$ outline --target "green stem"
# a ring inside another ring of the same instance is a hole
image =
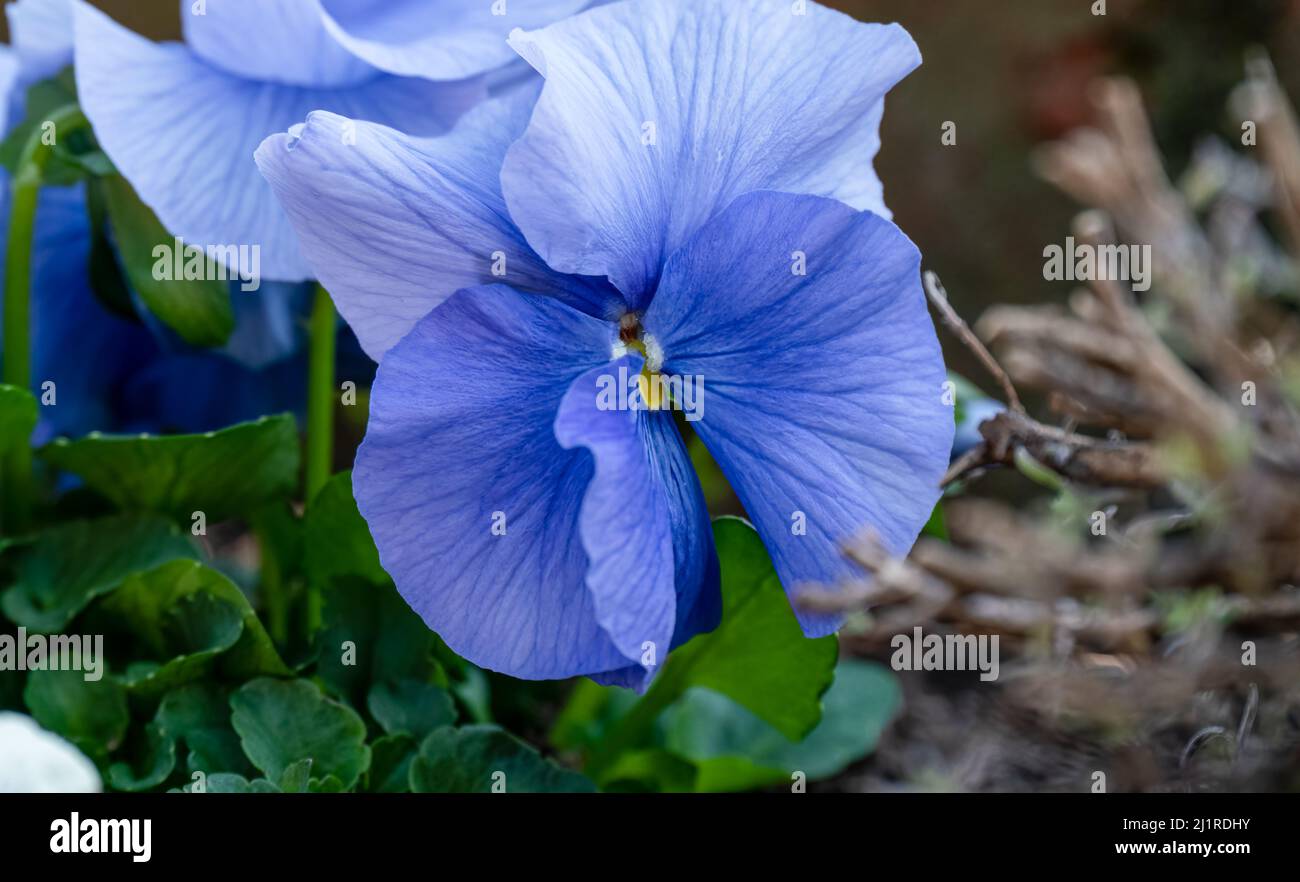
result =
[[[24,389],[31,389],[31,347],[30,332],[32,251],[36,211],[44,170],[55,145],[44,138],[49,126],[40,126],[33,130],[21,152],[11,184],[11,202],[4,282],[3,337],[3,382]],[[19,444],[5,457],[2,476],[5,526],[9,533],[25,530],[30,519],[32,452],[27,444]],[[73,104],[59,109],[48,120],[56,137],[88,124],[79,107]]]
[[[332,470],[334,399],[336,320],[334,308],[327,291],[321,286],[317,286],[310,321],[310,341],[307,413],[306,502],[309,506],[313,498],[329,479]]]
[[[263,510],[253,513],[250,522],[259,545],[261,563],[260,572],[260,588],[269,633],[273,641],[280,647],[287,645],[289,637],[289,603],[282,564],[277,552],[269,513]]]
[[[305,504],[310,506],[315,496],[329,479],[332,470],[335,385],[336,314],[330,296],[323,286],[317,285],[310,321],[309,373],[308,378],[305,483]],[[309,636],[319,627],[321,602],[318,586],[310,586],[307,598],[307,631]]]

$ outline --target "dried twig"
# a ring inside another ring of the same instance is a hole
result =
[[[1017,393],[1006,372],[970,329],[966,323],[949,303],[946,292],[936,273],[927,270],[923,276],[925,291],[930,302],[939,313],[945,324],[981,362],[998,383],[1002,390],[1009,407],[1016,412],[1025,413],[1024,408]]]
[[[1134,487],[1153,488],[1161,486],[1169,479],[1154,446],[1139,442],[1109,441],[1076,434],[1042,424],[1026,416],[1012,412],[1004,412],[982,423],[979,429],[985,441],[952,465],[943,480],[944,487],[963,478],[975,469],[994,464],[1014,466],[1017,452],[1022,451],[1071,481],[1106,487]]]

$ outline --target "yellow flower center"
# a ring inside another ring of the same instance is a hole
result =
[[[643,367],[637,378],[637,382],[641,397],[648,409],[657,410],[668,408],[671,403],[665,393],[667,384],[661,380],[660,368],[663,356],[652,336],[644,333],[639,323],[639,315],[632,313],[624,314],[620,321],[619,334],[620,345],[615,348],[615,357],[620,357],[628,351],[637,351],[644,359]]]

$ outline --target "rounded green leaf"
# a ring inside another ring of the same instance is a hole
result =
[[[833,685],[825,696],[822,721],[807,737],[795,743],[760,718],[724,696],[706,689],[692,689],[664,714],[665,746],[674,754],[696,763],[701,770],[697,786],[702,790],[741,790],[790,780],[792,772],[803,772],[808,780],[827,779],[872,752],[884,730],[897,711],[902,697],[896,676],[881,664],[845,659],[837,668]]]
[[[16,581],[0,598],[0,609],[16,623],[34,630],[59,631],[93,600],[115,589],[128,575],[180,558],[196,557],[194,546],[170,523],[160,518],[134,515],[66,523],[37,535],[36,540],[14,552]]]
[[[318,635],[318,657],[317,674],[332,694],[347,698],[356,707],[364,707],[372,684],[409,678],[424,682],[429,681],[437,668],[431,656],[435,638],[419,617],[400,597],[391,582],[375,583],[346,575],[335,579],[324,588],[323,628]]]
[[[455,703],[450,693],[441,687],[411,679],[403,679],[395,683],[385,682],[376,684],[369,693],[367,705],[371,715],[389,735],[404,733],[420,739],[439,727],[453,724],[456,719]]]
[[[400,792],[410,792],[410,767],[419,749],[419,742],[407,734],[384,735],[372,743],[372,760],[365,789],[369,792],[395,793]]]
[[[285,681],[262,678],[248,683],[231,696],[232,722],[248,759],[272,781],[280,780],[290,766],[304,759],[312,759],[312,774],[321,778],[332,774],[340,780],[345,788],[351,788],[370,765],[370,749],[365,745],[366,725],[356,713],[344,705],[328,698],[311,682],[304,680]]]
[[[336,578],[349,576],[379,584],[387,582],[389,578],[380,565],[378,553],[366,523],[360,514],[353,496],[350,471],[335,475],[325,484],[312,501],[304,520],[305,564],[309,580],[315,585],[326,586]]]
[[[148,790],[159,786],[170,776],[176,766],[176,744],[155,722],[145,726],[141,734],[133,739],[135,744],[128,743],[128,753],[132,755],[129,759],[113,763],[109,769],[109,784],[114,789],[136,792]]]
[[[517,793],[592,792],[595,785],[583,775],[561,767],[541,756],[535,749],[496,726],[475,725],[457,729],[446,727],[433,731],[421,744],[419,753],[411,764],[410,781],[412,791],[430,793],[493,792]]]
[[[167,737],[184,743],[189,751],[186,767],[189,772],[201,771],[209,775],[219,772],[246,774],[254,770],[244,753],[238,736],[232,727],[228,690],[212,682],[200,681],[180,688],[164,696],[154,720]]]
[[[155,698],[186,683],[202,677],[215,668],[237,680],[263,675],[286,675],[290,673],[242,592],[224,575],[195,561],[174,561],[149,571],[128,576],[117,590],[103,599],[96,609],[102,621],[136,637],[156,663],[130,665],[125,683],[133,695]]]
[[[296,489],[300,457],[298,430],[292,415],[267,417],[214,432],[186,435],[107,436],[94,433],[78,440],[58,439],[39,450],[38,455],[52,466],[79,476],[86,484],[124,511],[160,513],[190,526],[199,511],[208,523],[246,514],[272,500],[289,497]]]
[[[117,748],[123,741],[130,721],[125,689],[110,676],[96,681],[87,681],[83,672],[74,670],[44,671],[29,672],[23,698],[32,715],[43,727],[63,736],[92,758],[102,762],[109,752]]]
[[[142,201],[124,178],[115,174],[98,179],[93,185],[100,187],[107,210],[123,271],[139,298],[156,317],[192,346],[218,347],[227,341],[234,327],[234,315],[227,282],[219,279],[225,271],[225,265],[201,258],[204,270],[201,279],[176,278],[173,267],[178,256],[184,266],[187,256],[183,251],[178,255],[177,242]],[[169,272],[155,273],[155,265]]]

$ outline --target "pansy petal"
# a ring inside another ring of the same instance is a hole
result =
[[[339,44],[329,32],[318,0],[207,0],[201,4],[182,3],[181,16],[185,42],[200,58],[217,68],[243,78],[299,86],[332,88],[357,85],[375,77],[378,70]]]
[[[124,385],[128,376],[158,354],[157,344],[144,326],[109,312],[92,292],[87,257],[90,250],[90,233],[83,186],[46,188],[42,189],[37,211],[32,270],[32,375],[34,391],[43,395],[45,382],[53,383],[53,401],[40,409],[41,420],[34,439],[39,444],[56,435],[81,435],[93,430],[111,431],[122,428],[116,417],[126,396]]]
[[[512,214],[534,248],[558,271],[607,276],[640,308],[651,295],[665,260],[711,217],[742,193],[762,189],[827,196],[882,213],[880,186],[871,165],[885,92],[919,63],[917,47],[902,27],[858,23],[842,13],[809,2],[805,7],[785,0],[658,0],[605,5],[536,32],[512,34],[511,43],[547,80],[528,131],[510,150],[502,172],[503,188]]]
[[[564,450],[554,437],[553,424],[562,399],[577,377],[609,360],[614,327],[547,298],[522,294],[502,285],[460,290],[414,326],[381,363],[372,389],[368,432],[357,454],[353,483],[359,509],[369,525],[383,565],[408,603],[457,653],[481,666],[523,678],[544,679],[619,669],[628,661],[600,625],[592,595],[584,584],[589,561],[579,535],[580,504],[594,470],[587,450]]]
[[[327,113],[313,113],[301,128],[268,139],[257,151],[256,160],[298,232],[304,255],[371,357],[377,360],[429,310],[462,287],[501,281],[523,291],[551,294],[596,315],[612,314],[622,299],[605,281],[584,281],[555,274],[532,250],[510,220],[500,193],[499,170],[506,149],[526,124],[537,92],[533,89],[488,101],[470,111],[447,136],[419,140],[381,126],[358,123]]]
[[[230,284],[235,323],[230,337],[221,349],[224,353],[239,363],[253,369],[261,369],[294,355],[304,347],[306,336],[303,317],[307,314],[313,290],[313,285],[300,283],[265,282],[255,291],[244,291],[241,282]]]
[[[720,572],[709,515],[697,474],[670,411],[662,410],[642,415],[640,426],[644,445],[650,453],[652,471],[667,497],[669,517],[674,538],[675,581],[677,593],[677,614],[671,647],[682,645],[693,637],[716,628],[721,618]]]
[[[562,401],[555,422],[555,437],[565,449],[584,448],[592,454],[595,469],[582,501],[579,529],[589,562],[585,581],[593,596],[596,619],[626,659],[638,659],[646,649],[654,660],[667,653],[672,637],[676,613],[674,582],[673,538],[666,497],[651,468],[649,455],[641,436],[639,411],[600,408],[598,399],[621,378],[636,377],[643,365],[640,356],[626,356],[613,363],[595,368],[575,380]]]
[[[21,91],[17,88],[19,79],[19,63],[17,57],[8,47],[0,46],[0,133],[8,133],[10,124],[20,118],[22,102]],[[5,181],[5,188],[7,193],[8,185]]]
[[[211,67],[181,44],[155,44],[127,30],[94,8],[78,1],[76,12],[76,67],[80,100],[106,153],[169,230],[192,245],[259,246],[263,278],[290,281],[309,279],[312,272],[300,254],[293,228],[251,158],[264,137],[300,122],[311,110],[324,108],[355,116],[422,126],[421,134],[439,133],[482,95],[482,83],[437,84],[382,75],[358,87],[338,90],[312,89],[242,79]]]
[[[505,39],[514,28],[539,28],[586,8],[593,0],[443,0],[434,4],[426,0],[320,0],[326,14],[326,24],[335,40],[360,58],[390,73],[440,80],[473,76],[501,66],[515,58]]]
[[[865,529],[874,529],[892,553],[906,554],[936,504],[954,433],[952,410],[942,402],[945,366],[920,285],[918,251],[891,222],[824,198],[762,192],[740,197],[668,261],[658,293],[644,317],[645,330],[661,343],[666,372],[703,379],[705,407],[695,428],[724,471],[767,546],[787,592],[808,581],[830,585],[850,572],[839,545]],[[826,634],[839,624],[833,617],[799,616],[810,635]]]
[[[73,51],[73,29],[72,0],[18,0],[5,8],[11,35],[11,43],[18,56],[24,82],[35,82],[53,75],[72,63]]]
[[[564,448],[584,447],[592,453],[596,468],[583,500],[579,528],[590,561],[587,577],[598,621],[627,658],[639,661],[644,673],[654,673],[670,648],[715,625],[718,600],[717,566],[701,492],[670,412],[620,408],[629,399],[644,360],[631,353],[608,365],[593,369],[576,380],[564,398],[555,423],[555,435]]]
[[[302,418],[306,393],[307,364],[305,356],[283,360],[260,370],[253,370],[219,353],[182,350],[155,358],[129,377],[124,389],[122,413],[128,422],[124,428],[133,431],[193,433],[213,431],[270,414],[290,412]]]

